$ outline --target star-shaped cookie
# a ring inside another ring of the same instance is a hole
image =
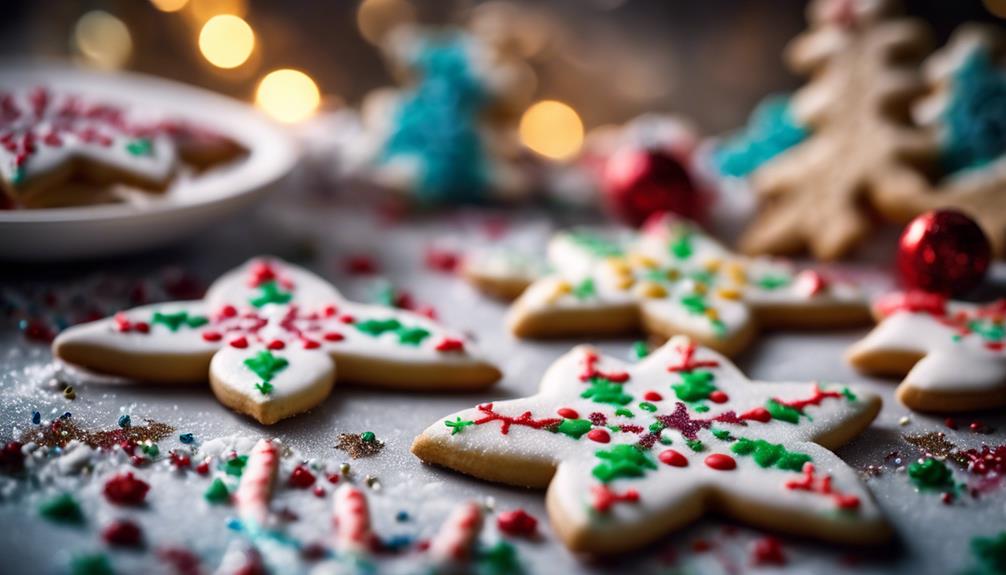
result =
[[[648,221],[638,238],[616,243],[586,232],[574,231],[557,234],[549,244],[549,258],[555,274],[536,281],[514,302],[507,319],[512,332],[521,337],[603,335],[643,330],[660,336],[687,335],[729,356],[738,352],[750,342],[758,327],[823,328],[863,324],[869,320],[867,301],[853,285],[831,280],[813,270],[797,272],[785,262],[764,258],[746,258],[731,253],[689,221],[666,215]]]
[[[868,373],[905,377],[897,390],[897,396],[907,406],[918,411],[951,412],[994,408],[1006,405],[1006,299],[982,305],[947,300],[941,296],[919,292],[891,294],[878,301],[874,311],[879,323],[873,331],[849,349],[848,358],[854,367]]]
[[[64,361],[103,373],[158,383],[204,382],[209,378],[213,392],[222,403],[267,425],[309,409],[327,397],[338,373],[338,379],[370,386],[422,390],[470,390],[487,388],[501,377],[500,371],[480,356],[465,338],[418,314],[346,301],[328,282],[305,270],[275,259],[257,258],[222,277],[210,287],[204,300],[162,303],[135,308],[106,319],[70,328],[59,335],[53,343],[54,354]]]
[[[711,510],[760,526],[843,543],[874,543],[889,537],[888,525],[854,471],[828,449],[844,444],[869,425],[881,407],[880,397],[836,384],[767,384],[750,382],[726,358],[683,337],[675,337],[635,366],[601,356],[592,347],[580,346],[557,360],[544,376],[539,393],[531,397],[483,404],[451,415],[427,428],[415,441],[411,449],[420,459],[491,481],[540,488],[548,486],[547,507],[554,530],[571,550],[613,554],[640,546],[689,523]]]

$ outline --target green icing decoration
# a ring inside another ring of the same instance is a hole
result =
[[[214,478],[214,479],[204,493],[203,496],[208,502],[216,504],[221,503],[227,503],[230,499],[230,493],[224,482],[219,478]]]
[[[844,387],[841,391],[842,395],[846,398],[847,401],[853,402],[858,401],[858,398],[854,392],[848,387]]]
[[[979,564],[979,568],[968,572],[969,575],[1006,575],[1006,530],[992,537],[977,537],[971,540],[970,547],[973,556]]]
[[[499,541],[492,546],[479,552],[480,573],[484,573],[487,575],[521,575],[524,571],[519,561],[516,549],[512,544],[506,541]]]
[[[237,477],[241,476],[247,463],[248,458],[247,454],[225,459],[221,461],[220,468],[225,474]]]
[[[752,440],[744,438],[740,438],[732,445],[731,449],[735,454],[743,456],[752,456],[755,462],[762,468],[774,467],[778,469],[798,472],[802,470],[805,463],[811,461],[811,456],[801,453],[788,451],[783,445],[771,443],[760,439]]]
[[[943,462],[933,458],[926,458],[919,461],[914,462],[908,466],[907,471],[909,478],[916,487],[922,490],[945,490],[954,488],[953,474],[949,467]]]
[[[618,478],[634,478],[643,477],[648,470],[656,470],[657,466],[649,454],[632,445],[623,444],[615,446],[609,450],[600,450],[596,452],[595,456],[603,461],[592,469],[592,475],[604,484]]]
[[[624,407],[620,407],[615,409],[615,416],[622,416],[630,418],[634,418],[634,413],[630,410]]]
[[[592,377],[590,380],[590,388],[581,393],[581,397],[590,399],[596,403],[603,403],[624,406],[632,401],[633,397],[625,392],[621,384],[615,383],[601,377]]]
[[[260,294],[248,300],[255,308],[260,308],[268,304],[288,304],[292,299],[292,293],[282,291],[276,281],[268,281],[259,286]]]
[[[23,168],[19,167],[14,167],[11,178],[11,183],[16,186],[20,184],[24,181],[25,172]]]
[[[652,403],[648,402],[641,402],[638,407],[643,410],[651,413],[657,411],[657,406]]]
[[[670,253],[676,258],[680,260],[685,260],[689,258],[693,255],[694,249],[692,241],[692,234],[686,231],[678,236],[669,246]]]
[[[715,275],[708,271],[702,270],[698,270],[700,271],[695,271],[690,274],[691,279],[698,283],[709,285],[715,283]]]
[[[590,431],[592,426],[590,421],[582,419],[564,419],[556,428],[557,431],[575,439],[579,439],[583,435]]]
[[[376,433],[369,431],[365,431],[360,434],[360,439],[364,442],[370,443],[376,441]]]
[[[445,420],[445,426],[451,429],[451,435],[454,435],[463,431],[465,428],[474,424],[474,420],[462,420],[459,415],[454,421]]]
[[[59,523],[78,525],[84,523],[85,519],[81,508],[78,503],[72,495],[68,493],[61,493],[43,501],[38,508],[39,514],[46,519]]]
[[[632,349],[632,353],[635,359],[639,360],[644,358],[648,356],[650,352],[646,342],[642,341],[638,341],[633,343]]]
[[[679,399],[686,402],[694,402],[707,399],[717,388],[713,384],[714,376],[712,372],[702,370],[700,371],[690,371],[680,372],[682,383],[674,384],[671,387]]]
[[[274,390],[274,386],[268,382],[261,382],[254,385],[255,389],[261,393],[259,394],[265,395],[269,395]]]
[[[261,378],[264,383],[269,383],[278,372],[288,367],[289,363],[285,358],[276,356],[269,350],[264,350],[251,357],[244,360],[244,365]]]
[[[671,445],[674,441],[669,437],[665,435],[661,435],[659,438],[660,443],[663,445]]]
[[[977,334],[985,340],[992,342],[998,342],[1006,338],[1006,325],[999,323],[995,323],[991,321],[976,320],[969,321],[967,325],[969,330]]]
[[[699,452],[703,451],[705,447],[703,441],[696,439],[687,439],[685,442],[690,449],[695,452]]]
[[[151,458],[156,458],[159,454],[159,448],[156,443],[144,443],[139,446],[142,452],[147,456]]]
[[[398,320],[394,318],[389,318],[385,319],[371,319],[359,322],[353,325],[361,332],[376,338],[386,333],[393,333],[398,336],[399,343],[406,345],[410,345],[415,346],[420,344],[430,335],[429,331],[423,328],[406,326]]]
[[[721,429],[712,429],[711,432],[717,439],[724,441],[731,441],[734,439],[729,431]]]
[[[775,290],[786,286],[791,283],[791,278],[787,276],[764,276],[755,282],[757,286],[765,290]]]
[[[175,332],[184,325],[191,328],[197,328],[207,324],[209,320],[204,316],[190,316],[187,311],[180,311],[175,313],[170,313],[154,312],[151,320],[151,324],[160,324],[166,326],[170,331]]]
[[[780,403],[775,400],[771,399],[766,402],[765,407],[773,419],[779,420],[795,424],[799,423],[799,419],[802,414],[800,410]]]
[[[659,421],[651,423],[648,427],[649,432],[654,433],[658,433],[665,428],[664,424]]]
[[[106,555],[102,553],[92,553],[90,554],[80,555],[73,557],[70,563],[70,571],[71,575],[114,575],[115,572],[110,561]]]
[[[398,332],[399,342],[404,345],[417,346],[430,335],[429,331],[423,328],[417,327],[402,327]]]
[[[582,231],[569,233],[568,236],[575,244],[589,252],[593,255],[600,258],[615,257],[623,255],[623,251],[617,244],[595,234]]]
[[[680,302],[685,307],[687,311],[694,315],[701,315],[705,313],[708,308],[704,295],[699,294],[690,294],[681,298]]]
[[[596,290],[594,282],[592,278],[587,278],[572,288],[572,295],[579,300],[587,299],[596,295]]]
[[[152,142],[148,139],[144,138],[140,138],[131,141],[126,144],[126,149],[132,156],[151,156],[153,151]]]
[[[705,413],[709,411],[710,411],[710,409],[707,405],[703,404],[698,404],[693,407],[694,411],[698,412],[699,413]]]

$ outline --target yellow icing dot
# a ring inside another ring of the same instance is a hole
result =
[[[705,315],[711,320],[715,321],[719,319],[719,313],[715,308],[707,307],[705,311]]]
[[[676,269],[667,269],[666,274],[667,278],[672,281],[677,281],[680,277],[680,272]]]
[[[745,285],[747,282],[746,272],[743,265],[738,262],[729,263],[726,271],[731,280],[738,285]]]
[[[628,262],[621,258],[609,258],[605,260],[605,264],[614,274],[625,275],[631,273],[631,268]]]
[[[733,300],[739,300],[741,297],[741,293],[739,290],[731,288],[720,288],[717,292],[718,296],[724,299]]]
[[[646,255],[637,253],[629,254],[629,263],[635,267],[643,267],[649,269],[653,269],[657,267],[657,262],[652,258]]]
[[[720,269],[722,262],[720,259],[714,259],[716,258],[708,260],[705,264],[705,267],[708,272],[712,273],[716,273]]]
[[[643,281],[638,284],[635,291],[639,296],[649,298],[662,298],[667,296],[667,290],[658,283],[650,281]]]
[[[694,288],[694,292],[701,295],[705,295],[708,290],[706,284],[702,283],[695,283]]]
[[[548,303],[553,303],[555,302],[565,295],[571,293],[573,288],[569,282],[561,280],[555,283],[554,289],[547,299]]]

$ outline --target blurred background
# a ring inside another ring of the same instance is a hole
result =
[[[740,125],[754,104],[767,93],[792,90],[799,82],[787,72],[780,54],[786,42],[804,27],[804,4],[802,0],[707,0],[690,2],[674,0],[561,0],[541,1],[407,0],[108,0],[87,2],[7,1],[0,25],[0,55],[9,58],[31,57],[69,59],[94,68],[135,70],[199,85],[263,106],[284,120],[298,121],[319,106],[357,105],[370,90],[393,83],[376,44],[390,27],[406,21],[434,24],[465,23],[486,16],[505,19],[519,38],[519,50],[527,59],[535,100],[554,99],[571,105],[587,129],[653,111],[672,112],[691,117],[703,131],[715,133]],[[940,42],[962,21],[1006,19],[1006,0],[926,0],[906,2],[909,12],[930,22]]]

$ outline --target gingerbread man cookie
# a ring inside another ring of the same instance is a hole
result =
[[[257,258],[217,280],[209,290],[204,300],[155,304],[132,309],[103,320],[70,328],[59,335],[53,343],[54,354],[64,361],[104,373],[160,383],[202,382],[209,378],[213,392],[222,403],[267,425],[309,409],[326,399],[338,373],[340,380],[378,387],[423,390],[469,390],[486,388],[501,377],[499,370],[482,358],[464,336],[448,331],[424,316],[394,309],[348,302],[327,282],[305,270],[275,259]]]
[[[677,336],[635,366],[601,356],[592,347],[580,346],[562,357],[545,373],[539,394],[528,398],[488,403],[455,413],[427,428],[413,443],[412,450],[420,459],[491,481],[537,488],[548,486],[547,507],[554,530],[571,550],[613,554],[641,546],[699,518],[707,511],[718,511],[755,525],[831,541],[862,544],[880,542],[890,536],[888,525],[854,471],[827,449],[844,444],[870,424],[880,409],[881,400],[875,395],[832,384],[763,384],[750,382],[725,357]]]
[[[830,327],[856,325],[869,320],[867,301],[854,286],[831,280],[811,269],[797,273],[785,263],[767,259],[751,259],[735,256],[691,223],[667,214],[649,220],[639,236],[630,242],[613,242],[589,233],[573,231],[555,235],[549,246],[550,261],[557,273],[533,283],[513,305],[507,317],[511,330],[520,337],[612,334],[640,329],[664,337],[685,334],[729,356],[739,351],[749,343],[758,327]]]
[[[760,202],[759,214],[740,241],[742,250],[751,254],[784,254],[808,250],[819,259],[835,259],[846,255],[869,232],[869,219],[863,205],[885,201],[887,181],[914,171],[908,162],[931,157],[933,144],[928,135],[899,121],[906,114],[910,99],[922,89],[922,81],[908,57],[922,57],[928,45],[926,28],[915,21],[886,18],[894,2],[886,0],[818,0],[809,5],[810,30],[794,40],[788,48],[788,57],[794,70],[813,76],[811,84],[793,94],[791,111],[796,121],[811,132],[804,140],[756,168],[751,180]]]
[[[864,372],[884,375],[905,376],[897,391],[897,396],[906,406],[918,411],[951,412],[994,408],[1006,405],[1006,300],[980,305],[948,300],[938,295],[920,292],[893,293],[878,301],[874,309],[880,323],[868,336],[858,342],[849,350],[848,357],[853,366]]]

